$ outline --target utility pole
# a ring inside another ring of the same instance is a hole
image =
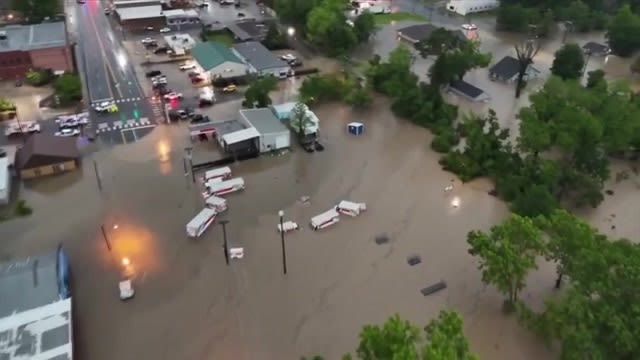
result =
[[[284,232],[283,219],[284,213],[281,209],[278,213],[280,222],[280,226],[281,242],[282,256],[283,274],[286,275],[287,273],[287,267],[286,254],[285,243]]]
[[[98,166],[96,160],[93,160],[94,169],[96,177],[97,183],[98,188],[101,193],[102,191],[102,187],[101,178],[99,173]]]
[[[221,220],[220,223],[222,225],[223,235],[223,245],[225,260],[226,264],[229,265],[229,253],[227,237],[226,232],[226,225],[228,222],[228,220]]]
[[[104,240],[106,245],[109,252],[111,252],[112,248],[105,229],[104,225],[101,225],[101,230],[103,237]]]

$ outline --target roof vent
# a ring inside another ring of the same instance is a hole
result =
[[[6,31],[0,31],[0,40],[6,40],[8,38],[7,35]]]

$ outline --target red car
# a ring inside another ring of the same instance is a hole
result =
[[[192,77],[191,79],[191,83],[194,84],[198,84],[204,81],[204,78],[200,77],[199,77],[195,76],[197,77]]]

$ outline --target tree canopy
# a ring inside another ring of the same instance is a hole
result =
[[[248,108],[258,108],[265,107],[271,104],[272,101],[269,95],[269,93],[277,88],[277,79],[272,76],[265,76],[265,77],[258,79],[251,83],[251,84],[245,93],[245,98],[242,105]]]
[[[74,74],[66,73],[56,79],[53,85],[55,93],[58,97],[61,103],[65,104],[82,99],[82,84],[78,76]]]
[[[640,48],[640,38],[636,35],[640,30],[640,16],[633,13],[629,5],[625,4],[619,8],[616,14],[612,19],[607,30],[607,36],[610,48],[616,54],[620,56],[629,56],[636,50]]]
[[[48,17],[52,17],[60,12],[60,3],[56,0],[11,0],[10,5],[11,9],[20,13],[31,22],[39,22]]]
[[[470,352],[467,340],[463,333],[463,322],[459,314],[450,310],[443,310],[425,326],[423,334],[419,328],[408,321],[401,319],[397,314],[388,319],[382,326],[376,325],[365,325],[360,332],[360,341],[356,353],[356,358],[362,360],[413,360],[417,359],[430,360],[477,360],[476,356]],[[342,359],[352,359],[349,354]]]
[[[585,65],[585,61],[582,48],[576,44],[567,44],[555,52],[555,57],[551,69],[551,73],[563,79],[577,79],[581,77]]]
[[[465,41],[459,44],[453,43],[447,39],[446,42],[441,44],[429,44],[428,49],[439,52],[437,59],[429,71],[429,75],[432,85],[437,86],[447,85],[454,80],[461,80],[467,72],[475,68],[488,66],[491,60],[491,55],[486,53],[481,53],[476,43],[469,41]],[[444,48],[456,46],[450,50],[443,50]],[[441,48],[438,50],[434,49]]]

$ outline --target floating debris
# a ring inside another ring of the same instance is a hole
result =
[[[375,237],[375,241],[377,245],[380,245],[388,243],[390,239],[389,238],[387,234],[380,234]]]
[[[410,266],[414,266],[421,263],[421,257],[418,255],[412,255],[407,258],[407,262]]]
[[[424,288],[419,291],[423,294],[423,296],[427,296],[435,293],[447,288],[447,285],[445,281],[441,281],[439,282],[434,284],[430,286]]]

